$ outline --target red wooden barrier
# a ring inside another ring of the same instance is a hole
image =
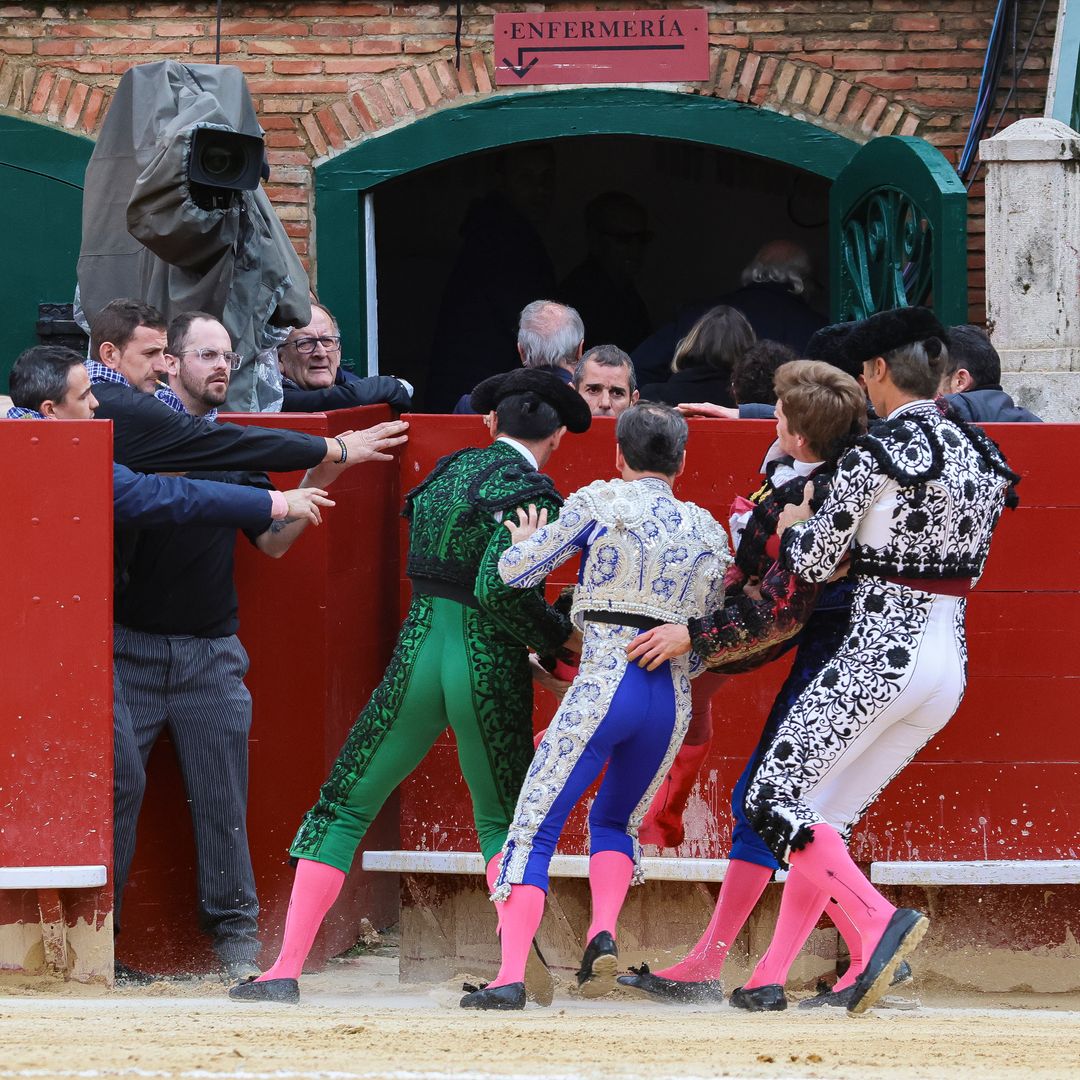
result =
[[[0,485],[5,501],[0,587],[4,611],[0,639],[0,867],[110,866],[112,837],[112,667],[111,608],[112,592],[111,425],[59,422],[4,421],[0,423]],[[0,891],[0,922],[5,928],[0,967],[36,966],[41,960],[42,923],[72,947],[61,963],[72,964],[77,978],[101,977],[111,965],[111,886],[62,893],[63,909],[57,908],[57,897],[26,890]]]
[[[1022,509],[1004,516],[984,578],[969,606],[970,686],[961,710],[946,729],[887,791],[856,833],[853,851],[861,860],[1038,859],[1080,857],[1080,800],[1074,783],[1080,758],[1080,728],[1074,723],[1080,699],[1080,613],[1075,594],[1080,588],[1077,536],[1080,523],[1080,476],[1053,463],[1075,460],[1080,428],[1070,425],[991,425],[989,429],[1021,475]],[[788,665],[782,662],[760,671],[729,679],[714,698],[715,738],[687,817],[687,837],[679,855],[723,858],[731,838],[728,799]],[[760,462],[774,434],[770,422],[692,421],[687,469],[676,488],[680,497],[699,503],[725,522],[731,497],[758,487]],[[457,769],[452,737],[446,736],[402,790],[402,836],[405,849],[477,850],[467,794]],[[594,479],[614,475],[614,421],[600,419],[585,436],[567,436],[548,469],[564,494]],[[407,478],[420,479],[440,456],[463,444],[482,444],[487,436],[478,418],[464,417],[414,428],[403,466]],[[584,807],[571,816],[559,850],[575,854],[588,849]],[[554,708],[553,698],[541,692],[535,721],[542,727]],[[560,583],[573,581],[576,565],[570,561],[557,574]]]
[[[1080,799],[1076,787],[1080,732],[1073,722],[1080,696],[1079,559],[1074,525],[1080,517],[1080,478],[1067,467],[1077,456],[1080,426],[1020,425],[991,428],[1024,478],[1022,510],[1004,517],[988,569],[970,606],[971,685],[959,715],[877,804],[856,836],[855,852],[862,859],[1078,858]],[[0,422],[0,480],[8,500],[0,583],[8,615],[0,631],[3,719],[0,731],[0,865],[110,864],[111,570],[110,428],[104,424],[32,423]],[[242,638],[253,659],[248,682],[255,702],[249,830],[263,910],[264,958],[276,949],[291,877],[284,855],[301,814],[309,806],[349,726],[384,669],[408,592],[399,555],[407,533],[399,518],[400,499],[447,451],[488,440],[479,417],[415,417],[401,465],[361,465],[347,472],[333,490],[339,505],[281,561],[267,560],[241,541],[238,562]],[[210,967],[210,950],[194,924],[193,855],[184,795],[170,747],[165,739],[153,756],[119,955],[129,963],[161,971]],[[684,855],[721,856],[731,836],[726,800],[787,666],[782,663],[728,681],[715,698],[717,734],[688,816]],[[450,736],[445,736],[401,791],[401,835],[392,805],[369,834],[367,847],[477,850],[468,804]],[[678,491],[723,518],[733,494],[754,489],[771,424],[700,421],[691,424],[690,465]],[[356,871],[317,948],[314,961],[351,944],[360,914],[389,923],[397,907],[393,877]],[[599,420],[585,437],[568,436],[549,469],[564,493],[613,471],[613,421]],[[329,434],[386,418],[380,408],[311,416],[257,417],[259,423]],[[88,900],[66,896],[70,933],[108,930],[111,894],[105,888]],[[42,916],[34,895],[0,892],[0,924],[22,922],[29,943]],[[562,849],[584,851],[584,814],[572,817]],[[549,717],[553,699],[541,693],[536,721]],[[566,565],[558,582],[572,581],[574,567]],[[275,477],[285,487],[297,477]]]

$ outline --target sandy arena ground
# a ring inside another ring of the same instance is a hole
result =
[[[993,998],[937,998],[921,986],[919,1007],[880,1009],[857,1021],[834,1010],[751,1015],[725,1006],[692,1010],[624,997],[585,1002],[563,988],[549,1010],[530,1005],[523,1014],[467,1013],[457,1009],[458,985],[401,986],[394,957],[372,956],[334,962],[325,974],[303,977],[300,1007],[243,1005],[229,1001],[221,983],[211,980],[160,982],[144,990],[113,991],[70,984],[0,980],[0,1078],[190,1078],[194,1080],[519,1080],[577,1080],[584,1077],[754,1077],[905,1078],[1080,1078],[1080,998],[1075,995],[1010,995]]]

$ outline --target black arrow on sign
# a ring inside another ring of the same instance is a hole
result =
[[[517,65],[508,58],[503,58],[502,65],[515,73],[519,78],[523,78],[538,62],[540,57],[536,56],[527,64],[523,63],[525,55],[529,53],[587,53],[625,51],[681,51],[686,47],[682,44],[671,44],[667,45],[581,46],[518,47]]]

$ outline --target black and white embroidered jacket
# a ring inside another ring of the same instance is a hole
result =
[[[939,578],[979,578],[988,555],[991,536],[1007,500],[1015,502],[1011,487],[1020,479],[1009,468],[997,445],[980,430],[946,417],[934,402],[923,400],[907,404],[873,426],[841,459],[825,502],[813,516],[788,528],[782,537],[781,562],[806,581],[826,581],[850,550],[852,574],[872,577]]]

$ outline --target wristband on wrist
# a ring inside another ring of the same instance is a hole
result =
[[[335,436],[334,438],[341,450],[341,455],[337,463],[346,463],[348,456],[348,449],[346,444],[342,438]]]

